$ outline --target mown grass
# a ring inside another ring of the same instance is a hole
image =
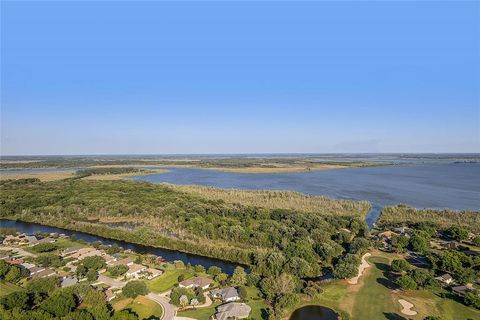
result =
[[[186,279],[193,277],[194,273],[192,270],[182,269],[170,269],[165,271],[162,275],[152,280],[146,281],[148,287],[152,292],[159,293],[164,292],[174,287],[174,285],[178,283],[178,278],[181,274]]]
[[[207,307],[203,308],[198,308],[195,310],[180,311],[178,312],[178,316],[184,317],[188,317],[193,318],[199,320],[210,320],[212,315],[214,315],[216,311],[216,307],[222,303],[218,302],[214,302],[213,304]],[[252,319],[256,319],[258,318],[254,318]]]
[[[116,301],[113,305],[114,309],[118,311],[120,310],[129,309],[134,312],[139,316],[139,319],[161,319],[163,312],[162,307],[157,303],[143,296],[139,296],[134,299],[129,298],[123,299]]]
[[[11,283],[6,282],[4,281],[0,281],[0,297],[3,296],[4,296],[17,291],[23,291],[24,289]]]
[[[447,292],[445,289],[427,290],[393,291],[394,287],[388,278],[387,269],[392,259],[397,258],[396,254],[383,253],[376,251],[367,260],[371,266],[366,270],[360,280],[358,285],[348,285],[345,281],[339,280],[323,285],[323,293],[317,298],[312,300],[304,299],[296,308],[309,304],[321,305],[350,314],[352,319],[384,320],[393,319],[406,319],[421,320],[430,315],[439,317],[443,320],[472,319],[480,319],[480,311],[466,306],[457,300],[443,297]],[[413,310],[419,314],[413,316],[408,316],[401,313],[401,306],[398,302],[399,299],[404,299],[414,304]]]

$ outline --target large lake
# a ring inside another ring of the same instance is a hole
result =
[[[190,184],[195,185],[212,186],[222,188],[291,190],[313,195],[324,195],[339,199],[366,200],[372,203],[372,209],[366,221],[370,226],[377,220],[383,206],[404,203],[417,208],[446,208],[458,210],[480,210],[480,163],[451,163],[447,164],[403,165],[341,169],[299,173],[261,174],[230,173],[212,170],[177,168],[172,168],[166,173],[134,177],[134,180],[148,181],[156,183]]]

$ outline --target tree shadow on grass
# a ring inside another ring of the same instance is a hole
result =
[[[375,263],[375,265],[378,269],[382,271],[383,278],[378,278],[376,282],[384,286],[389,289],[397,289],[398,287],[390,278],[391,276],[390,271],[390,267],[388,264],[382,263],[378,263],[379,262]]]
[[[396,313],[391,312],[387,313],[385,312],[383,313],[386,319],[391,320],[406,320],[408,319],[401,316]]]

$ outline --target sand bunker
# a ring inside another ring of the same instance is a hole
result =
[[[402,306],[403,307],[401,311],[402,313],[406,315],[413,316],[417,314],[417,312],[412,310],[411,310],[414,306],[413,304],[403,299],[399,299],[398,301]]]
[[[367,253],[363,255],[361,260],[361,264],[359,267],[358,275],[357,276],[347,280],[348,283],[353,285],[358,283],[358,281],[361,275],[363,274],[364,270],[370,266],[365,259],[371,255],[370,253]]]

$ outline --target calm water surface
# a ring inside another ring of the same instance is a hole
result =
[[[294,311],[289,320],[339,320],[337,313],[333,310],[322,306],[313,305],[305,306]]]
[[[371,226],[377,219],[383,206],[404,203],[417,208],[447,208],[457,210],[480,210],[480,163],[452,163],[448,164],[402,165],[377,167],[354,168],[297,173],[261,174],[230,173],[212,170],[177,168],[172,168],[167,173],[133,177],[134,180],[147,181],[158,183],[188,184],[208,186],[223,188],[291,190],[313,195],[324,195],[339,199],[366,200],[372,203],[372,209],[367,218],[367,223]]]
[[[211,266],[217,266],[221,268],[224,273],[232,274],[234,269],[238,264],[231,263],[227,261],[211,258],[165,249],[135,244],[118,240],[111,239],[76,231],[74,231],[32,223],[8,220],[0,220],[0,227],[5,228],[15,228],[20,232],[29,234],[33,234],[37,232],[46,233],[63,233],[69,236],[75,235],[77,239],[91,243],[99,241],[104,244],[111,245],[116,244],[125,249],[129,249],[135,252],[142,253],[149,253],[161,256],[168,261],[180,260],[187,264],[196,265],[200,264],[207,268]]]

